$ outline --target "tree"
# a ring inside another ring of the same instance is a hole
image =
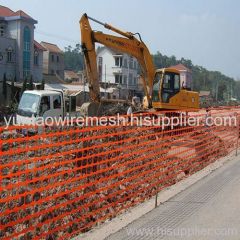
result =
[[[31,74],[31,76],[29,80],[29,84],[28,88],[29,90],[33,90],[34,88],[33,79]]]
[[[21,96],[27,88],[27,78],[25,78],[23,83],[21,91]]]
[[[65,47],[64,56],[64,58],[65,68],[69,70],[78,71],[83,70],[83,56],[81,52],[81,46],[80,44],[76,44],[75,48],[70,47],[72,46]]]
[[[14,101],[14,99],[15,95],[14,97],[15,91],[14,82],[15,78],[12,78],[11,81],[11,101]]]
[[[44,77],[42,80],[40,89],[43,90],[45,89],[45,82]]]
[[[6,73],[4,73],[3,80],[3,85],[2,92],[5,99],[7,98],[7,82]]]

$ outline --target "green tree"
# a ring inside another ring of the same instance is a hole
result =
[[[22,95],[27,88],[27,78],[25,78],[23,82],[22,88],[21,91],[21,97]]]
[[[64,58],[65,68],[69,70],[78,71],[83,70],[83,56],[81,52],[81,46],[80,44],[76,44],[74,49],[72,46],[65,47],[64,56]]]
[[[45,89],[45,82],[44,77],[41,82],[41,86],[40,89],[43,90]]]
[[[3,83],[2,92],[5,99],[7,98],[7,82],[6,73],[4,73],[3,79]]]
[[[33,79],[31,74],[31,76],[29,80],[29,84],[28,88],[29,90],[33,90],[34,88]]]
[[[14,97],[15,93],[14,80],[14,78],[12,78],[11,81],[11,101],[14,101],[14,99],[15,95]]]

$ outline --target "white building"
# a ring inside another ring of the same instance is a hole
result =
[[[97,60],[98,70],[100,82],[103,82],[112,84],[121,85],[121,88],[125,88],[131,90],[137,90],[139,85],[138,80],[138,63],[136,59],[124,53],[120,53],[111,49],[104,47],[101,48],[97,50]]]
[[[0,5],[0,80],[2,80],[5,73],[8,80],[16,77],[17,81],[21,81],[26,78],[32,76],[34,81],[42,81],[42,70],[43,54],[44,48],[34,40],[34,33],[35,25],[38,22],[24,12],[20,10],[15,12],[8,8]]]

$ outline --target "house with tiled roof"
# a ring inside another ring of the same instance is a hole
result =
[[[72,82],[79,82],[80,78],[76,72],[69,70],[65,70],[64,73],[64,77],[65,81]]]
[[[52,75],[62,79],[63,81],[64,79],[64,62],[63,51],[55,44],[46,42],[42,42],[40,43],[46,50],[43,54],[43,71],[44,75]],[[45,76],[46,78],[49,76]]]
[[[0,6],[0,81],[2,80],[4,75],[6,75],[7,79],[10,80],[15,77],[17,81],[23,81],[24,79],[32,77],[34,82],[40,82],[44,76],[42,75],[43,69],[43,53],[46,49],[44,47],[34,40],[34,31],[37,21],[28,14],[21,10],[15,11],[4,6]]]

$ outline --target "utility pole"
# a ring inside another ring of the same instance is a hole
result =
[[[130,67],[130,60],[128,55],[128,70],[127,83],[127,90],[129,90],[129,81]]]
[[[105,99],[106,97],[106,87],[107,89],[106,80],[106,63],[105,66]]]

